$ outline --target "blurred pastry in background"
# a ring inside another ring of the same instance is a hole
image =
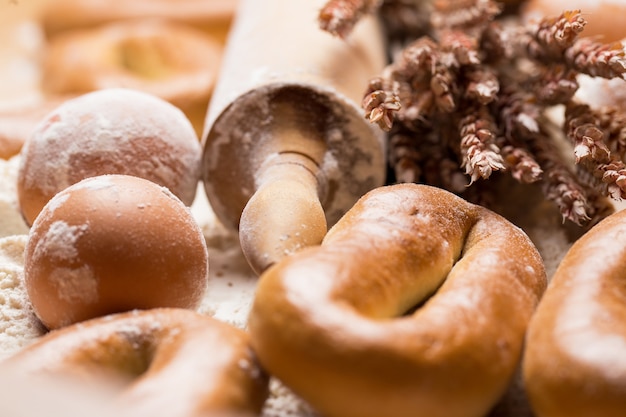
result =
[[[198,136],[201,131],[209,100],[212,93],[221,59],[222,45],[215,39],[196,29],[171,22],[144,19],[112,23],[97,27],[65,32],[49,40],[42,59],[42,90],[49,96],[85,93],[106,88],[120,87],[143,91],[164,99],[182,110],[192,122]]]
[[[135,0],[131,1],[123,0],[56,0],[47,2],[41,13],[41,20],[46,36],[50,38],[62,32],[74,29],[87,28],[117,21],[141,18],[157,18],[172,21],[199,28],[223,42],[227,35],[232,20],[238,5],[238,0]]]

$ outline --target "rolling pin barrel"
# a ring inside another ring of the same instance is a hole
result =
[[[365,120],[360,104],[369,80],[382,70],[386,64],[384,37],[380,24],[373,15],[361,21],[349,38],[343,41],[318,28],[317,15],[325,1],[295,0],[274,0],[268,1],[242,0],[227,43],[219,80],[209,107],[203,138],[203,181],[211,206],[222,223],[239,231],[243,252],[253,269],[258,273],[299,248],[320,243],[327,230],[366,192],[385,183],[385,148],[382,131]]]

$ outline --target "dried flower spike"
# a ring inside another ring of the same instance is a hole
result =
[[[400,110],[400,104],[397,94],[385,90],[383,86],[383,80],[379,78],[371,80],[367,93],[363,99],[362,106],[365,111],[365,118],[378,125],[382,130],[387,131],[391,129],[393,122],[393,113]]]
[[[626,53],[621,43],[603,44],[595,41],[589,38],[584,38],[579,40],[571,47],[566,51],[564,56],[567,63],[580,72],[588,75],[610,79],[610,78],[623,77],[626,73]]]
[[[543,171],[539,164],[535,160],[529,151],[510,145],[501,146],[501,153],[507,168],[510,172],[513,178],[522,183],[533,183],[539,181],[543,175]]]
[[[433,12],[431,18],[432,25],[436,28],[452,28],[470,30],[483,26],[492,21],[496,16],[500,14],[502,9],[500,4],[489,0],[435,0],[433,4]]]
[[[465,168],[465,173],[469,175],[471,184],[479,178],[488,179],[493,171],[504,170],[505,168],[504,161],[495,140],[496,136],[495,133],[496,127],[485,107],[479,107],[462,119],[459,124],[460,140],[460,150],[463,158],[461,166]]]
[[[501,3],[490,0],[435,0],[428,2],[413,0],[386,0],[382,1],[330,0],[328,4],[329,16],[341,17],[348,31],[363,14],[405,8],[412,3],[428,3],[432,9],[422,8],[415,22],[428,21],[423,33],[413,37],[398,35],[394,27],[394,38],[405,41],[400,49],[393,49],[393,61],[369,85],[362,103],[366,118],[388,133],[389,161],[397,181],[426,182],[486,203],[493,201],[494,194],[487,180],[498,170],[520,182],[540,184],[546,198],[558,207],[564,219],[580,225],[592,224],[612,211],[607,196],[626,199],[626,111],[617,108],[593,109],[575,101],[579,74],[612,79],[624,78],[626,73],[626,53],[620,43],[603,44],[595,38],[579,37],[587,25],[581,10],[564,11],[558,16],[546,17],[533,24],[525,24],[518,15],[500,19]],[[561,108],[565,109],[563,125],[556,130],[548,113]],[[573,158],[564,158],[556,141],[571,140]]]
[[[319,12],[318,20],[321,28],[322,29],[334,35],[345,39],[353,29],[357,22],[366,14],[374,13],[382,4],[382,0],[330,0]]]

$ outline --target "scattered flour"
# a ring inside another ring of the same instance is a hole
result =
[[[19,164],[19,155],[7,160],[0,159],[0,237],[22,234],[28,233],[28,227],[22,218],[18,208],[16,184],[17,173]]]
[[[59,220],[53,222],[48,229],[37,243],[34,250],[34,256],[38,258],[43,256],[59,260],[70,260],[78,255],[78,251],[76,247],[76,243],[80,237],[88,229],[88,225],[69,225],[66,221]]]
[[[36,317],[28,300],[26,290],[23,284],[23,257],[24,249],[27,239],[27,235],[17,235],[0,238],[0,359],[8,357],[44,333],[44,328]]]
[[[278,380],[272,379],[270,382],[270,395],[265,405],[263,412],[262,417],[321,417],[312,408],[293,393]]]

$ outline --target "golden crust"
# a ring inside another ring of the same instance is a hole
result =
[[[431,417],[482,416],[494,405],[509,384],[519,361],[526,326],[546,285],[545,271],[539,254],[526,235],[503,218],[440,189],[411,183],[379,188],[367,194],[329,231],[321,246],[306,248],[271,267],[261,276],[249,321],[252,343],[263,365],[326,416],[337,417],[392,415],[396,417],[426,415]],[[425,302],[414,314],[406,316],[407,310]]]
[[[119,407],[122,415],[143,416],[163,415],[164,408],[170,417],[197,417],[211,415],[258,415],[268,394],[268,377],[259,366],[249,347],[249,336],[241,330],[206,316],[185,309],[152,309],[118,314],[94,319],[49,333],[4,362],[5,369],[11,369],[34,376],[59,378],[102,387],[103,391],[110,390],[113,396],[112,402]]]
[[[197,134],[200,134],[221,61],[222,45],[213,38],[197,30],[169,22],[142,19],[109,24],[101,27],[73,31],[60,35],[51,40],[46,48],[42,64],[42,89],[47,95],[80,94],[106,88],[119,87],[134,89],[158,96],[181,109],[193,123]]]
[[[623,416],[626,409],[626,358],[623,353],[626,342],[626,326],[623,321],[626,316],[626,293],[624,283],[624,272],[626,268],[626,211],[622,210],[606,218],[574,243],[557,269],[530,323],[523,363],[524,380],[529,399],[537,417],[576,417],[580,416],[611,417]]]

